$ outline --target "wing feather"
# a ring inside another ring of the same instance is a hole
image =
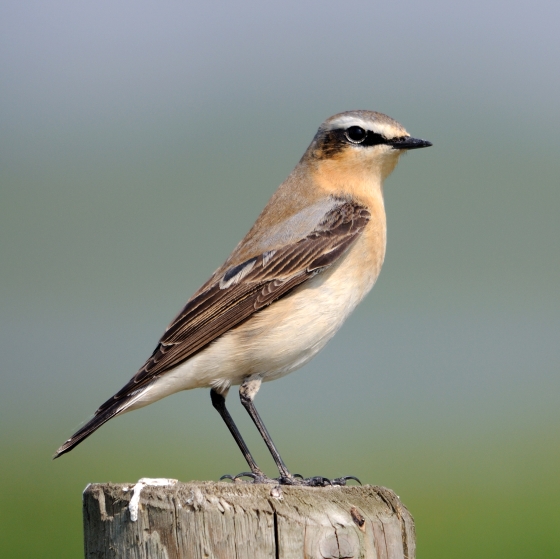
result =
[[[339,204],[327,212],[315,230],[300,240],[274,250],[267,251],[229,269],[204,291],[194,296],[169,326],[152,355],[127,385],[99,408],[96,414],[102,413],[118,401],[129,397],[132,392],[148,384],[156,378],[179,365],[220,336],[249,318],[253,314],[273,303],[310,278],[331,266],[343,255],[362,232],[370,218],[370,213],[364,206],[348,200],[339,200]]]

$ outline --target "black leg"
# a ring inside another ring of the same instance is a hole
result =
[[[213,406],[219,413],[227,426],[239,447],[251,470],[255,477],[254,479],[258,478],[265,477],[253,458],[249,450],[225,405],[225,397],[212,388],[210,393]]]
[[[250,415],[269,450],[278,468],[280,475],[280,481],[286,483],[294,479],[288,470],[273,442],[264,424],[253,403],[253,400],[261,385],[261,379],[257,377],[250,377],[244,381],[239,390],[240,398],[242,404]]]

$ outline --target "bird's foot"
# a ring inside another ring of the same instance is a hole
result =
[[[243,472],[234,476],[226,474],[220,477],[220,481],[228,479],[235,483],[242,483],[246,481],[241,478],[248,477],[252,479],[252,483],[257,484],[273,484],[277,485],[279,481],[268,477],[264,473],[260,472]]]
[[[296,485],[315,487],[338,486],[345,486],[348,480],[352,479],[356,481],[361,485],[361,481],[357,477],[353,476],[347,476],[336,478],[331,480],[322,476],[316,476],[308,478],[304,478],[300,474],[296,474],[292,477],[297,478]]]
[[[252,479],[251,483],[258,484],[290,485],[295,486],[321,487],[332,486],[345,486],[348,480],[354,480],[361,485],[361,481],[356,476],[347,476],[336,478],[331,480],[322,476],[317,476],[306,478],[299,474],[293,474],[282,475],[277,478],[270,478],[261,472],[243,472],[235,476],[227,474],[222,476],[219,481],[228,479],[235,483],[243,482],[242,478],[247,477]]]
[[[244,483],[263,484],[286,485],[305,485],[305,481],[302,476],[298,474],[294,475],[288,474],[279,476],[278,478],[270,478],[261,472],[243,472],[234,476],[228,474],[221,476],[220,481],[228,479],[235,483]],[[250,478],[253,481],[243,480],[244,477]]]

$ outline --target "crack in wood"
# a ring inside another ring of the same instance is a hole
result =
[[[95,484],[85,489],[84,496],[84,519],[86,559],[114,559],[119,556],[134,559],[191,559],[261,559],[326,559],[414,559],[415,549],[413,520],[408,511],[392,491],[376,486],[326,488],[282,487],[282,498],[271,496],[270,488],[262,485],[194,482],[186,484],[179,483],[172,487],[152,487],[142,494],[137,522],[131,522],[128,512],[129,493],[124,492],[125,485]]]

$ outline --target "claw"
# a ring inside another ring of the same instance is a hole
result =
[[[235,481],[243,477],[249,477],[255,480],[258,478],[257,474],[256,474],[252,472],[243,472],[238,474],[232,479]]]
[[[229,475],[231,474],[226,474],[220,477],[220,481],[227,479],[228,479],[235,483],[243,477],[250,477],[254,479],[252,480],[256,480],[258,476],[255,474],[251,472],[243,472],[235,476]]]
[[[351,479],[357,481],[361,486],[362,484],[361,482],[357,477],[353,476],[346,476],[338,478],[332,480],[332,485],[334,485],[345,486],[347,481]]]
[[[235,480],[233,476],[229,474],[225,474],[219,478],[219,481],[221,481],[225,479],[228,479],[232,481],[236,481]]]

